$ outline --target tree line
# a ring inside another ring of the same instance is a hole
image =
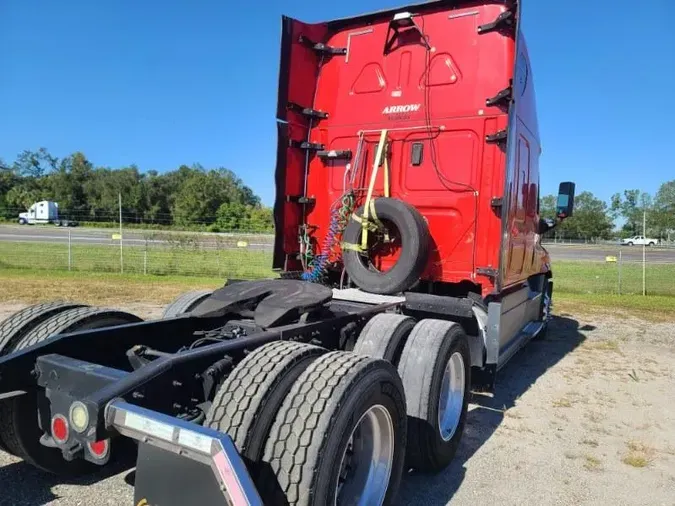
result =
[[[588,240],[620,238],[643,234],[643,218],[646,214],[646,234],[654,238],[670,240],[675,239],[675,179],[662,184],[654,196],[637,189],[626,190],[622,193],[613,194],[609,203],[597,198],[589,191],[580,192],[575,199],[574,215],[546,235],[551,237],[555,236],[567,239],[581,239]],[[540,202],[540,215],[545,218],[554,218],[556,214],[556,195],[543,196]],[[619,229],[615,229],[615,222],[622,218],[623,224]]]
[[[174,170],[160,174],[156,171],[143,172],[135,165],[123,168],[95,167],[82,152],[77,152],[60,159],[51,155],[46,148],[35,151],[24,150],[10,165],[0,161],[0,218],[14,220],[34,202],[42,200],[56,200],[66,218],[87,222],[114,223],[119,220],[118,194],[122,195],[123,222],[218,231],[272,232],[273,228],[272,210],[262,205],[259,197],[231,171],[223,168],[206,169],[198,165],[182,165]],[[660,239],[675,239],[675,180],[663,183],[654,196],[633,188],[614,195],[607,203],[586,190],[576,196],[574,216],[548,234],[569,239],[606,239],[642,234],[643,211],[647,217],[647,234]],[[540,215],[545,218],[555,218],[556,196],[548,195],[540,199]],[[625,224],[618,230],[614,229],[617,218]]]
[[[218,231],[270,232],[273,228],[272,210],[262,205],[259,197],[231,171],[223,168],[206,169],[197,164],[190,166],[182,165],[176,169],[161,174],[154,170],[143,172],[135,165],[121,168],[97,167],[80,151],[60,159],[51,155],[46,148],[35,151],[24,150],[10,165],[0,160],[0,217],[12,220],[36,201],[51,200],[58,202],[61,215],[68,219],[106,224],[119,221],[119,197],[121,193],[123,222]]]

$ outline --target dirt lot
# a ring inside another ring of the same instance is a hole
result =
[[[411,474],[406,478],[398,500],[399,505],[470,505],[481,503],[507,505],[675,505],[675,322],[655,324],[618,314],[558,314],[547,337],[530,343],[500,374],[499,385],[495,398],[474,396],[465,437],[455,462],[442,474],[432,477]],[[130,469],[111,469],[107,475],[68,483],[44,475],[15,459],[0,453],[0,505],[103,505],[132,504],[133,488],[127,483]],[[158,315],[158,307],[137,304],[127,309],[147,318]],[[22,305],[0,305],[0,321]]]

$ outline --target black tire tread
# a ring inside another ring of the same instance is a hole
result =
[[[319,358],[302,373],[286,398],[272,427],[265,449],[263,461],[269,466],[269,471],[273,472],[285,497],[281,500],[277,499],[269,504],[287,503],[291,505],[307,504],[309,491],[313,490],[314,470],[334,421],[348,397],[353,386],[371,370],[386,363],[382,361],[351,353],[338,351],[328,353]],[[263,493],[269,498],[274,492],[263,489]],[[264,482],[262,487],[271,486],[270,479]]]
[[[37,326],[46,320],[59,313],[75,308],[84,306],[84,304],[62,301],[51,301],[53,302],[41,303],[27,307],[15,313],[0,323],[0,356],[8,354],[12,352],[16,342],[20,341],[25,335],[29,333]],[[4,442],[4,433],[8,431],[3,424],[0,424],[0,450],[14,454]],[[0,401],[0,410],[1,410],[6,401]]]
[[[279,341],[262,347],[247,356],[232,372],[218,390],[204,424],[230,436],[240,453],[255,462],[261,456],[251,454],[250,447],[254,429],[271,397],[282,382],[289,382],[288,390],[302,371],[310,362],[312,358],[317,358],[327,350],[320,347],[297,342]],[[256,441],[262,450],[265,441]],[[282,400],[288,392],[282,392]]]
[[[461,324],[444,320],[426,319],[419,322],[412,331],[402,353],[398,369],[405,389],[407,412],[409,419],[408,442],[406,449],[408,465],[424,471],[437,471],[447,463],[437,461],[438,459],[429,447],[430,426],[436,427],[437,420],[428,420],[430,409],[430,393],[436,370],[436,364],[444,346],[450,339],[453,332],[463,332]],[[463,417],[453,440],[459,441],[463,428],[465,417]],[[470,375],[470,363],[465,363],[465,371]],[[466,385],[465,396],[468,396],[470,377]],[[467,401],[465,397],[465,410]]]
[[[134,317],[128,313],[112,309],[106,309],[95,307],[79,307],[60,313],[45,321],[36,327],[20,341],[15,344],[13,351],[18,351],[39,343],[51,336],[72,331],[81,326],[86,322],[95,319],[107,317],[121,316],[123,318],[131,316],[133,318],[128,318],[130,323],[134,321],[140,321],[140,318]]]
[[[380,198],[375,200],[375,207],[380,219],[389,214],[396,215],[399,220],[399,231],[404,242],[412,240],[419,241],[416,246],[403,246],[410,251],[402,250],[398,262],[388,271],[374,274],[361,264],[358,252],[349,250],[343,252],[343,262],[351,281],[365,291],[380,294],[395,294],[409,289],[418,282],[427,264],[431,240],[428,226],[423,217],[415,207],[401,200],[392,198]],[[351,219],[343,235],[344,242],[357,243],[361,237],[361,224]],[[354,214],[363,215],[363,205]],[[401,229],[400,224],[406,225],[407,229]]]
[[[188,313],[195,309],[199,304],[213,293],[213,290],[198,290],[187,292],[181,295],[166,307],[163,313],[163,318],[171,318]]]
[[[413,318],[404,315],[392,313],[382,313],[375,316],[369,320],[362,330],[354,348],[353,352],[375,358],[383,359],[395,364],[400,355],[401,350],[405,341],[414,327],[416,322]]]
[[[40,324],[55,315],[73,308],[83,307],[86,305],[62,301],[55,301],[46,303],[38,304],[27,307],[15,313],[0,323],[0,356],[5,355],[13,351],[14,344]]]

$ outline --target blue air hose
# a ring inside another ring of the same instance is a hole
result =
[[[324,241],[321,253],[315,257],[309,270],[302,274],[302,279],[306,281],[317,283],[321,282],[322,278],[326,274],[331,252],[333,248],[339,240],[339,237],[348,223],[354,203],[354,196],[351,191],[342,197],[339,202],[339,206],[334,205],[332,211],[330,223]]]

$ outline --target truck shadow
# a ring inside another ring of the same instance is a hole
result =
[[[515,405],[516,400],[520,397],[542,376],[552,367],[586,340],[581,331],[594,330],[590,328],[579,328],[578,322],[565,315],[553,318],[546,336],[529,342],[498,374],[497,385],[494,397],[474,395],[467,419],[465,432],[456,457],[449,467],[439,474],[431,476],[412,472],[404,477],[396,505],[401,506],[424,504],[426,506],[445,506],[452,498],[464,481],[468,460],[487,442],[504,420],[504,412]]]

